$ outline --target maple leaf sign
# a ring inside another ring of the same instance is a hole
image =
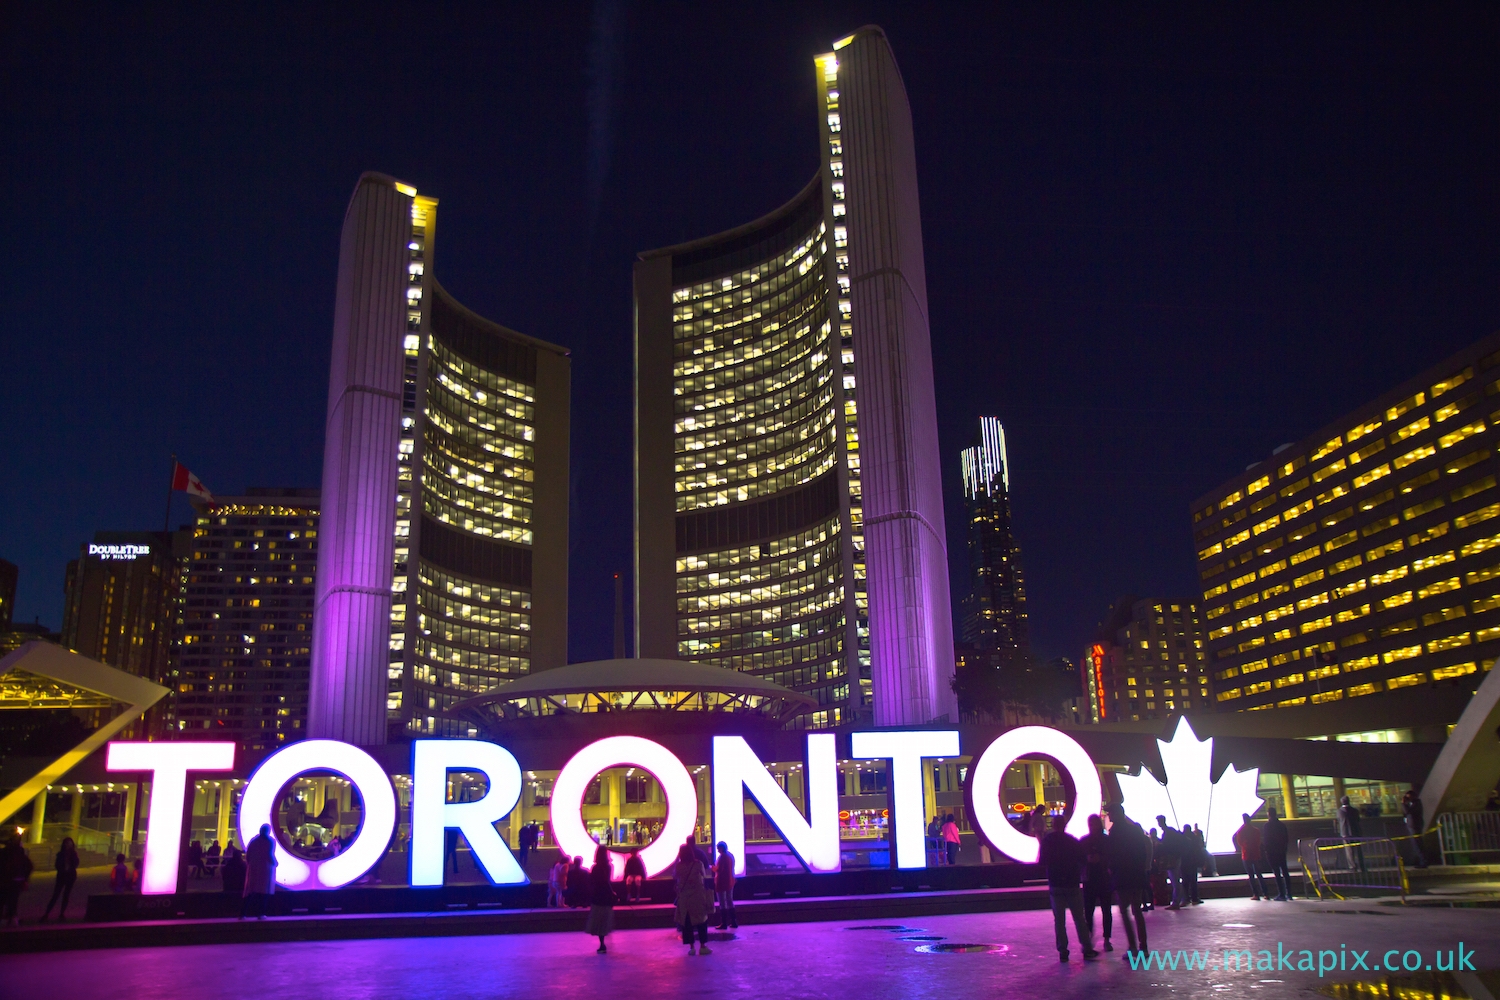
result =
[[[1194,823],[1204,831],[1208,852],[1215,854],[1235,853],[1232,836],[1242,823],[1242,813],[1254,816],[1264,803],[1257,793],[1258,767],[1239,773],[1231,763],[1217,782],[1210,780],[1213,739],[1199,740],[1185,717],[1181,717],[1170,743],[1157,740],[1167,779],[1165,786],[1143,768],[1139,775],[1117,774],[1118,781],[1124,800],[1122,804],[1127,815],[1147,830],[1156,824],[1156,817],[1161,814],[1177,830]]]

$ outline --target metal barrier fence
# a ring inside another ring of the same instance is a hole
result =
[[[1298,841],[1299,858],[1308,884],[1315,890],[1319,898],[1344,899],[1347,892],[1377,890],[1398,892],[1405,901],[1409,888],[1405,865],[1393,840],[1386,838],[1304,838]]]
[[[1500,857],[1500,812],[1461,812],[1439,814],[1436,823],[1439,834],[1442,863],[1463,865],[1481,863],[1474,860],[1474,855],[1489,855],[1493,861]]]

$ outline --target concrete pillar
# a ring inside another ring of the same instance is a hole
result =
[[[47,792],[45,786],[33,800],[33,804],[31,825],[28,834],[28,841],[32,844],[40,844],[43,840],[43,832]]]
[[[138,783],[126,784],[125,807],[122,831],[127,843],[133,843],[138,839],[137,820],[140,810],[138,801],[142,792],[142,785]],[[81,803],[81,795],[74,800]],[[74,815],[78,815],[76,809]]]
[[[617,770],[610,770],[607,777],[606,786],[608,799],[607,810],[610,832],[609,839],[612,843],[617,836],[623,800],[623,775]]]
[[[221,845],[221,849],[227,847],[229,842],[230,816],[234,792],[233,781],[225,779],[218,782],[219,790],[219,795],[217,821],[215,837]]]
[[[936,801],[936,785],[933,766],[923,766],[922,771],[923,780],[924,818],[929,819],[938,814],[939,810]],[[887,779],[889,785],[890,777],[888,772]]]
[[[519,799],[516,805],[509,814],[509,829],[508,844],[514,850],[519,847],[519,833],[523,825],[523,804]]]
[[[1042,762],[1036,761],[1029,764],[1032,770],[1032,780],[1034,795],[1034,803],[1038,805],[1046,803],[1046,765]]]
[[[69,825],[75,832],[80,825],[83,800],[82,793],[76,791],[70,795],[70,814]],[[124,827],[128,834],[130,823],[131,796],[127,785],[126,798],[126,819]]]
[[[1280,774],[1280,782],[1284,805],[1285,819],[1293,819],[1297,817],[1295,790],[1293,776],[1286,774]]]

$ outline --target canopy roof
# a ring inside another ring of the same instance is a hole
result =
[[[752,675],[690,661],[659,659],[618,659],[572,664],[527,675],[454,705],[446,714],[481,723],[543,715],[624,711],[685,711],[750,713],[784,719],[817,708],[814,698]]]

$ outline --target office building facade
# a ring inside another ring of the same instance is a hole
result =
[[[513,677],[566,663],[568,470],[570,362],[567,350],[507,329],[464,308],[439,285],[434,273],[437,202],[384,175],[366,173],[357,185],[345,218],[341,242],[327,423],[309,715],[309,734],[369,745],[431,734],[458,735],[458,724],[441,715],[450,705]]]
[[[1324,703],[1445,683],[1472,684],[1500,652],[1500,495],[1493,426],[1500,417],[1500,334],[1484,339],[1294,445],[1282,446],[1269,458],[1194,502],[1192,515],[1216,700],[1223,711]]]
[[[816,59],[821,168],[804,190],[780,209],[744,226],[696,242],[641,254],[635,270],[636,636],[640,656],[679,658],[750,672],[816,697],[820,708],[805,719],[816,728],[864,718],[891,725],[958,717],[951,685],[954,661],[922,245],[910,111],[894,57],[881,30],[865,27]]]
[[[94,540],[81,546],[78,558],[67,563],[61,643],[76,653],[169,687],[175,623],[190,543],[191,533],[186,529],[173,532],[96,532]],[[170,705],[159,704],[125,731],[126,738],[155,737],[167,731]]]
[[[218,497],[214,508],[201,507],[194,527],[176,627],[176,653],[171,676],[168,729],[187,738],[201,738],[205,732],[249,748],[271,748],[306,736],[306,728],[315,581],[319,536],[319,491],[315,489],[249,488],[243,496]]]
[[[1163,719],[1188,712],[1199,713],[1213,710],[1204,633],[1197,603],[1184,599],[1126,597],[1117,602],[1101,625],[1080,663],[1079,674],[1088,718],[1079,721],[1112,722]]]
[[[962,451],[961,461],[967,553],[970,573],[970,590],[960,603],[960,629],[963,642],[979,650],[993,651],[1001,662],[1025,662],[1030,656],[1024,581],[1019,547],[1013,535],[1009,491],[1008,465],[1004,429],[997,417],[981,417],[979,443]]]
[[[0,558],[0,633],[9,632],[12,624],[18,581],[18,566]]]

